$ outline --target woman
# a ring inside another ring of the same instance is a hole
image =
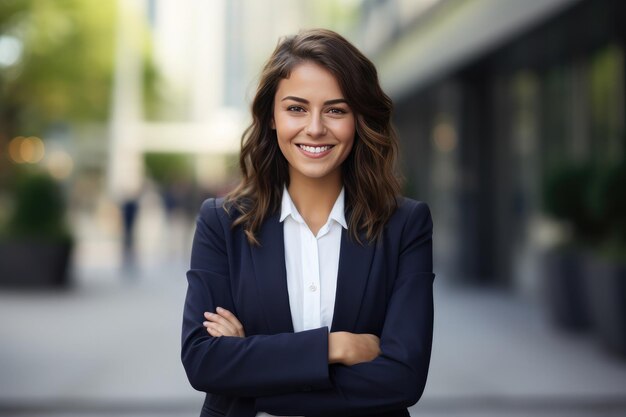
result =
[[[240,163],[243,180],[227,198],[205,200],[198,217],[192,252],[183,325],[182,361],[193,388],[207,393],[201,416],[333,415],[408,416],[406,408],[419,400],[427,377],[432,337],[432,224],[428,205],[398,196],[399,185],[393,173],[397,141],[390,123],[391,101],[380,88],[373,64],[341,36],[328,30],[310,30],[281,41],[265,66],[252,107],[253,122],[243,136]]]

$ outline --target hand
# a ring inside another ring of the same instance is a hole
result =
[[[214,337],[228,336],[241,337],[245,337],[244,328],[236,316],[229,311],[218,306],[215,313],[205,312],[204,316],[207,321],[204,321],[203,324],[209,334]]]
[[[356,364],[373,360],[381,353],[380,348],[380,339],[376,336],[372,334],[358,334],[347,332],[333,332],[329,334],[329,363],[340,363],[349,366]]]

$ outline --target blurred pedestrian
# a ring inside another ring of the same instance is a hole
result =
[[[428,205],[399,196],[399,184],[393,172],[397,143],[390,121],[392,102],[379,86],[376,69],[370,61],[340,35],[327,30],[309,30],[281,40],[265,67],[252,106],[253,122],[244,134],[240,158],[242,181],[226,198],[205,200],[198,216],[192,252],[183,322],[182,360],[192,387],[208,393],[200,416],[335,415],[408,416],[407,407],[419,400],[426,381],[432,341],[432,224]]]
[[[135,227],[139,206],[138,196],[134,198],[127,198],[121,203],[122,225],[123,238],[122,239],[122,252],[123,268],[128,271],[133,271],[136,266]]]

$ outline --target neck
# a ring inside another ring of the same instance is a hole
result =
[[[288,188],[289,194],[298,211],[314,234],[325,224],[335,202],[341,191],[342,185],[342,181],[340,173],[338,175],[321,178],[311,178],[294,175],[290,175],[290,183]]]

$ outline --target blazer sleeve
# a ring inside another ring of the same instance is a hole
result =
[[[302,392],[256,398],[256,410],[278,415],[336,415],[340,416],[384,412],[410,406],[416,403],[420,398],[426,383],[431,351],[433,323],[433,294],[432,287],[434,276],[432,272],[432,220],[427,204],[413,202],[413,207],[402,233],[398,269],[388,307],[381,336],[381,354],[373,361],[350,366],[334,365],[329,367],[332,388],[303,393]]]
[[[326,327],[303,332],[241,337],[211,337],[203,326],[203,313],[207,311],[213,312],[219,306],[235,312],[229,279],[229,264],[225,233],[230,233],[230,222],[227,213],[211,199],[204,202],[197,220],[197,225],[192,246],[191,265],[187,274],[188,286],[183,315],[181,359],[192,387],[200,391],[243,397],[251,397],[330,387],[328,371],[328,333]]]

